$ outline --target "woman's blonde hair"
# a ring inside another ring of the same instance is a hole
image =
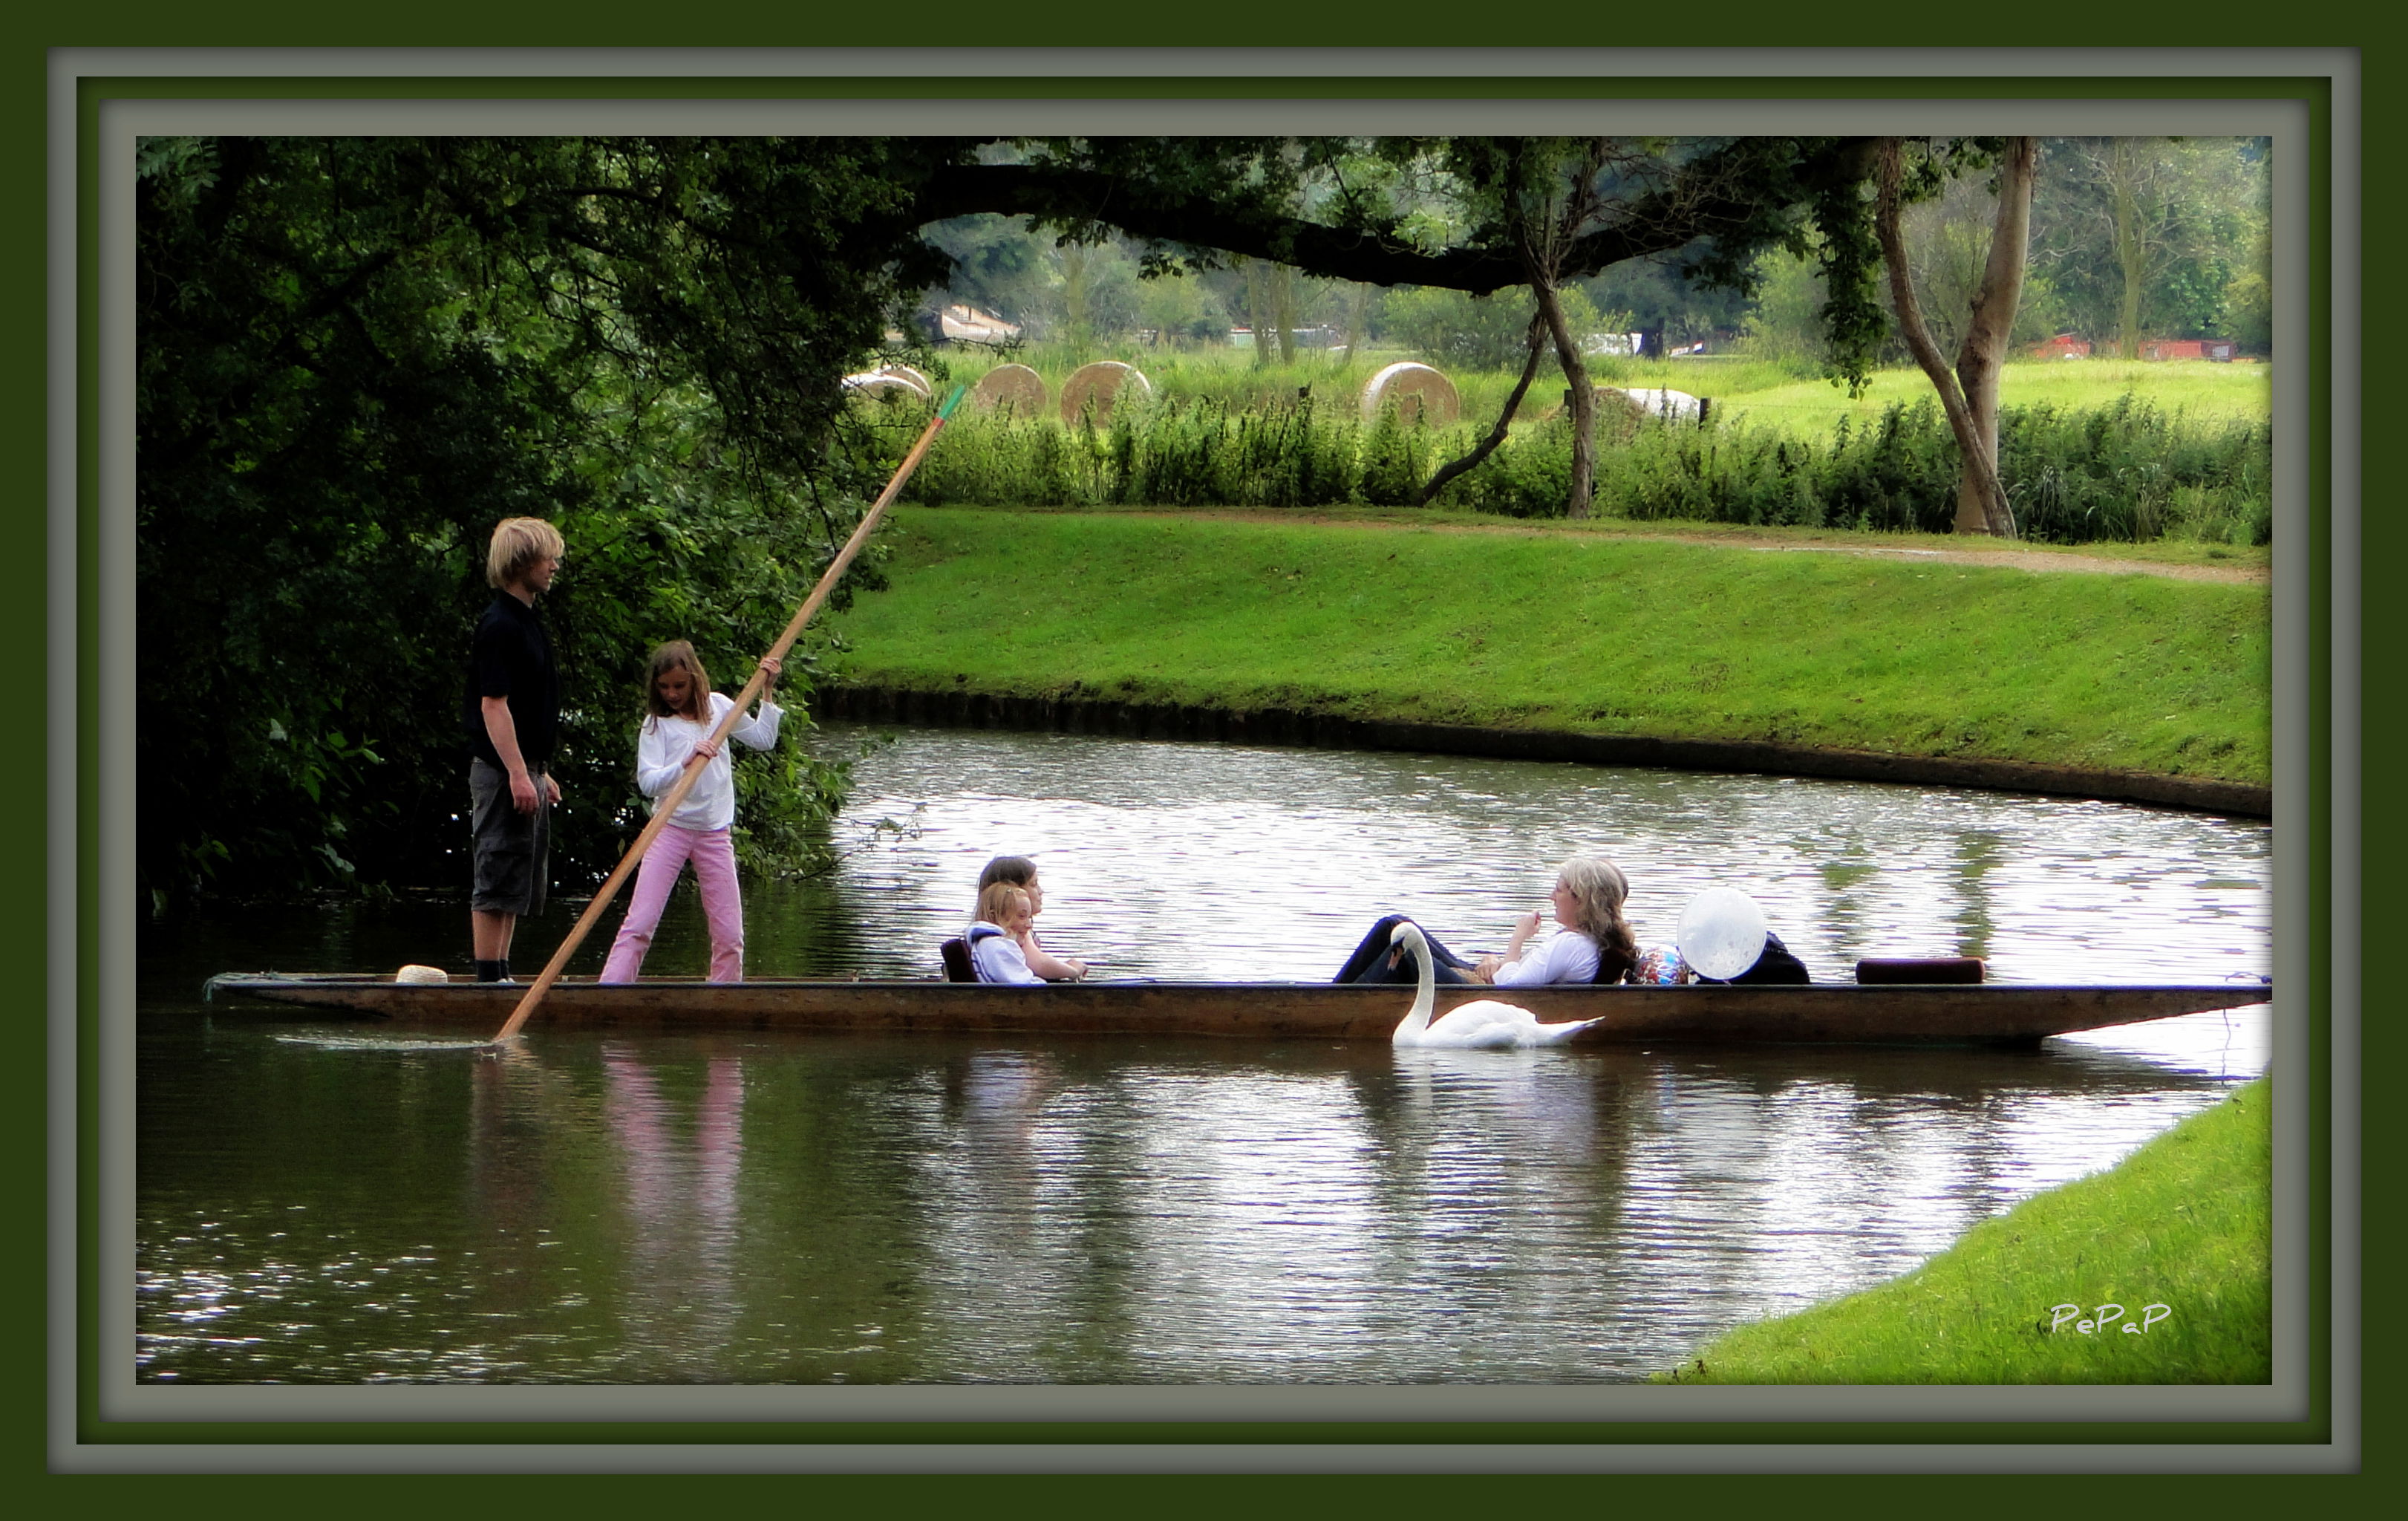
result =
[[[697,719],[709,711],[710,680],[691,642],[681,639],[664,643],[655,650],[649,661],[645,683],[647,710],[654,717],[677,717]],[[660,696],[658,682],[662,675],[678,668],[690,672],[693,679],[692,701],[695,710],[691,713],[681,713],[668,708]]]
[[[1626,959],[1636,959],[1637,950],[1635,937],[1623,915],[1622,907],[1628,891],[1627,880],[1618,867],[1603,856],[1577,855],[1565,861],[1558,876],[1576,901],[1575,927],[1594,940],[1602,952],[1619,953]]]
[[[1030,896],[1025,887],[1009,882],[998,881],[986,885],[980,891],[977,911],[980,921],[1003,926],[1016,906],[1031,902]]]
[[[511,585],[538,560],[548,557],[558,558],[564,554],[565,543],[558,530],[542,519],[528,517],[507,518],[495,527],[489,545],[486,570],[488,583],[498,590]]]

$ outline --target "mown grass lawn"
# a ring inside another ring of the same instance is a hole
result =
[[[847,646],[827,667],[840,681],[916,689],[1066,696],[1605,734],[1753,740],[2159,772],[2262,784],[2269,779],[2269,604],[2264,586],[2010,568],[1649,539],[1543,526],[1446,531],[1431,526],[1098,512],[915,508],[894,514],[889,590],[864,595],[835,623]]]

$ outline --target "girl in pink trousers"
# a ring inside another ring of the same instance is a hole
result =
[[[731,835],[736,794],[729,756],[708,738],[734,704],[731,698],[710,689],[710,682],[690,642],[679,640],[662,645],[651,658],[648,679],[648,715],[639,728],[636,778],[640,790],[656,804],[690,765],[704,770],[641,861],[627,913],[598,981],[607,984],[636,981],[671,889],[690,858],[695,868],[711,939],[710,982],[732,983],[742,980],[743,924]],[[730,730],[729,738],[761,751],[776,743],[782,714],[772,699],[780,662],[765,657],[759,666],[766,678],[755,713]]]

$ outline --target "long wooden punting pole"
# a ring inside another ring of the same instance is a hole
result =
[[[544,999],[569,960],[696,782],[705,766],[697,755],[656,805],[652,816],[494,1038],[494,1044],[513,1038]],[[765,658],[781,659],[833,590],[965,394],[966,387],[954,388]],[[752,677],[705,742],[722,745],[763,689],[766,676],[757,664]]]

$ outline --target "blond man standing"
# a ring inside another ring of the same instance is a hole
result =
[[[549,773],[559,727],[559,680],[552,641],[535,609],[536,596],[549,589],[563,559],[565,544],[558,531],[543,520],[522,517],[498,524],[488,549],[487,580],[497,592],[474,632],[464,718],[469,746],[473,839],[472,942],[478,982],[509,982],[509,955],[517,920],[542,910],[548,875],[549,817],[561,794]]]

